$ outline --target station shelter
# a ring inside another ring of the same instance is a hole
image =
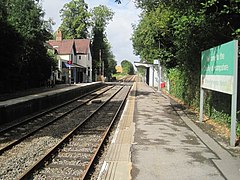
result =
[[[149,85],[150,86],[156,88],[158,88],[159,83],[159,66],[155,64],[142,62],[134,62],[134,66],[135,64],[136,68],[140,68],[140,67],[144,69],[145,70],[143,78],[143,81]],[[160,72],[161,73],[160,78],[161,79],[160,84],[160,88],[167,87],[167,90],[169,90],[169,82],[164,72],[163,73],[163,67],[160,66],[160,67],[162,70]]]

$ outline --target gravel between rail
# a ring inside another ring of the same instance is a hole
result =
[[[46,151],[60,141],[62,137],[70,131],[86,117],[93,109],[87,109],[87,105],[85,108],[82,108],[70,114],[56,123],[49,127],[45,128],[33,136],[27,139],[10,150],[4,153],[0,157],[0,167],[1,165],[0,175],[2,179],[13,179],[17,177],[30,166],[46,153]],[[102,101],[110,95],[106,93],[106,95],[102,97]],[[99,106],[96,103],[95,106]]]

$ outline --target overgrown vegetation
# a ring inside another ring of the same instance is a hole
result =
[[[177,1],[173,0],[165,1],[151,0],[153,1],[136,0],[136,5],[143,10],[139,24],[134,26],[134,32],[132,38],[134,50],[136,55],[140,55],[143,60],[152,63],[154,59],[160,59],[161,63],[167,70],[171,88],[170,93],[182,100],[186,103],[191,106],[199,107],[199,90],[201,51],[208,49],[240,37],[240,2],[237,0],[211,0],[189,1],[183,0]],[[229,124],[230,107],[231,105],[228,95],[209,91],[205,103],[205,113],[210,117]],[[238,134],[240,134],[240,129],[238,123]]]
[[[134,73],[134,69],[133,65],[130,61],[126,60],[124,60],[121,62],[122,72],[120,73],[116,73],[116,71],[114,75],[113,73],[113,77],[117,80],[119,80],[129,75],[133,75]]]
[[[121,63],[123,73],[122,71],[122,73],[126,75],[133,75],[134,73],[134,69],[133,65],[130,61],[126,60],[123,60]]]
[[[109,42],[108,41],[106,34],[106,28],[108,24],[112,19],[114,14],[110,9],[103,5],[99,5],[101,6],[96,7],[91,11],[92,17],[92,26],[93,24],[92,31],[93,38],[92,47],[92,51],[93,63],[94,75],[95,77],[95,73],[104,75],[107,79],[111,79],[112,74],[115,73],[115,67],[117,63],[113,54],[111,50],[111,46]]]
[[[43,16],[44,14],[37,0],[2,0],[0,3],[0,59],[1,66],[0,77],[0,93],[19,90],[34,87],[39,87],[49,78],[51,71],[51,66],[54,66],[54,61],[47,54],[47,50],[44,44],[51,36],[48,27],[50,22],[43,21]]]

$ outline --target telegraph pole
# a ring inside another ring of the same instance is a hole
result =
[[[99,73],[100,77],[102,74],[102,61],[101,54],[102,56],[101,49],[99,49],[99,63],[100,61],[99,69]]]

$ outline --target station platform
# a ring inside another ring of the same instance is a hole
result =
[[[167,96],[160,94],[146,84],[138,81],[134,85],[108,151],[102,166],[98,179],[111,180],[125,180],[129,179],[144,180],[190,180],[218,180],[222,179],[235,180],[240,180],[240,156],[234,156],[225,148],[218,143],[200,128],[179,109],[175,110],[172,105],[170,100]]]
[[[92,83],[85,83],[70,85],[59,85],[52,88],[39,88],[22,92],[12,96],[14,98],[11,98],[11,95],[7,95],[6,97],[2,96],[0,102],[0,124],[8,123],[12,121],[16,120],[33,113],[39,112],[45,109],[47,109],[65,102],[91,91],[105,85],[101,82],[94,82]]]

